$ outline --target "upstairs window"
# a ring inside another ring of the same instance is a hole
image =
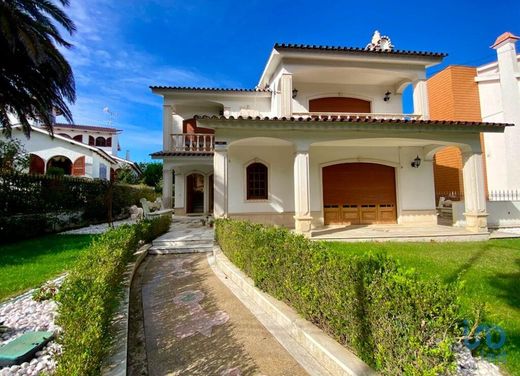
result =
[[[95,141],[95,146],[101,147],[105,147],[106,145],[106,141],[104,137],[97,137]]]
[[[268,168],[263,163],[256,162],[249,165],[246,170],[247,178],[247,200],[268,200]]]

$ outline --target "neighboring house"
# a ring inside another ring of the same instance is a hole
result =
[[[299,233],[308,234],[314,229],[329,225],[389,223],[435,226],[437,222],[433,167],[433,155],[449,145],[462,150],[463,158],[466,227],[473,232],[487,232],[487,219],[480,137],[481,132],[502,134],[507,124],[474,122],[470,119],[430,120],[425,69],[440,63],[445,55],[441,53],[395,50],[389,38],[376,33],[366,48],[281,44],[275,44],[255,90],[152,86],[152,92],[163,96],[163,150],[152,154],[153,159],[163,159],[163,201],[166,206],[174,206],[176,214],[213,213],[217,217],[242,218],[294,228]],[[411,84],[413,88],[414,113],[404,115],[402,93]],[[171,196],[174,175],[175,197]]]
[[[516,192],[520,190],[520,169],[517,164],[520,159],[520,56],[516,52],[515,43],[520,38],[510,33],[503,33],[491,47],[497,51],[497,61],[479,67],[459,66],[450,66],[428,79],[428,93],[430,100],[430,118],[440,120],[447,119],[510,123],[517,126],[508,128],[502,133],[482,133],[482,149],[485,154],[484,173],[486,177],[486,194],[493,196],[502,195],[520,198]],[[436,196],[447,196],[456,200],[463,196],[463,187],[462,158],[459,148],[446,148],[436,154],[434,163]]]
[[[118,145],[117,135],[119,131],[113,128],[78,125],[56,124],[54,128],[54,137],[50,136],[47,130],[36,126],[32,127],[30,138],[26,138],[20,126],[13,126],[12,137],[19,139],[30,156],[29,173],[45,174],[49,168],[54,167],[62,169],[66,175],[82,177],[105,179],[107,180],[113,178],[119,169],[127,166],[131,168],[138,174],[140,173],[139,167],[133,162],[117,157]]]

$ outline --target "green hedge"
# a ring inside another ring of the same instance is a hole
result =
[[[342,344],[356,352],[361,359],[384,375],[435,375],[452,373],[455,368],[452,347],[460,333],[458,325],[460,321],[459,284],[446,285],[437,280],[423,281],[412,271],[403,270],[393,258],[379,254],[351,255],[327,250],[319,243],[310,241],[285,229],[264,226],[236,220],[216,220],[216,238],[228,258],[253,279],[258,287],[290,305],[306,318],[326,331]]]
[[[171,222],[171,216],[163,216],[156,219],[141,222],[135,225],[125,225],[109,231],[94,240],[91,246],[81,257],[69,273],[64,282],[57,297],[59,303],[57,323],[62,327],[63,333],[58,337],[58,341],[63,347],[63,352],[58,361],[57,375],[99,375],[102,362],[110,345],[110,327],[112,319],[121,299],[121,286],[127,263],[132,260],[135,251],[141,242],[148,242],[168,230]]]

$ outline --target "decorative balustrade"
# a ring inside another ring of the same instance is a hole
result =
[[[389,120],[417,120],[421,119],[422,115],[412,114],[384,113],[359,113],[337,112],[296,112],[292,114],[295,117],[315,117],[319,116],[340,117],[346,117],[366,119]]]
[[[177,152],[214,152],[214,134],[192,133],[183,133],[181,134],[172,134],[172,151]]]
[[[489,191],[488,197],[489,201],[520,201],[520,190],[496,190],[492,191]]]

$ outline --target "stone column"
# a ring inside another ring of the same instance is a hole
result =
[[[420,80],[413,83],[413,98],[414,114],[420,114],[422,120],[429,120],[430,115],[429,114],[429,105],[428,100],[427,85],[426,80]]]
[[[220,142],[215,142],[215,148],[213,160],[214,168],[214,212],[215,218],[225,218],[228,214],[228,188],[227,190],[228,182],[228,156],[227,143]]]
[[[171,105],[163,105],[163,151],[171,151],[172,141],[171,136],[173,128],[173,113]]]
[[[292,92],[293,88],[292,83],[292,74],[282,74],[280,81],[280,117],[288,117],[292,116]]]
[[[173,181],[173,170],[168,168],[166,168],[163,164],[163,179],[162,198],[163,206],[166,208],[171,209],[172,207],[172,203]]]
[[[465,205],[466,229],[476,233],[488,231],[487,224],[487,217],[485,188],[483,172],[482,152],[462,152]]]
[[[295,214],[294,218],[295,222],[295,232],[309,236],[310,236],[312,218],[310,208],[310,188],[309,165],[309,153],[308,146],[305,148],[301,148],[296,151],[294,162],[294,188],[295,210]]]

